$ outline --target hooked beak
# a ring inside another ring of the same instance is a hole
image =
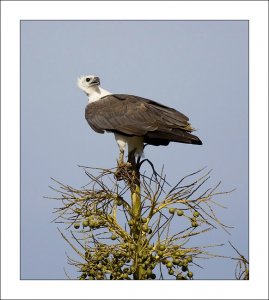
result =
[[[89,86],[100,85],[100,81],[99,77],[94,77],[90,83],[89,82]]]

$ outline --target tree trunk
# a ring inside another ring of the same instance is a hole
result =
[[[136,251],[135,266],[136,270],[134,274],[134,279],[139,280],[141,280],[143,275],[142,272],[142,268],[138,262],[138,255],[140,252],[142,247],[140,238],[141,228],[141,201],[140,180],[140,176],[139,167],[135,160],[134,154],[130,153],[128,160],[130,164],[131,162],[131,167],[132,181],[130,185],[132,205],[132,216],[134,223],[132,227],[131,235],[132,235],[136,245],[137,245]]]

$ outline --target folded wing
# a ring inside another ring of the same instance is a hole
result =
[[[116,132],[130,136],[144,136],[144,142],[153,145],[168,145],[170,141],[176,142],[196,144],[202,144],[199,138],[191,134],[193,129],[188,121],[189,121],[188,117],[174,109],[163,105],[151,100],[132,95],[118,94],[113,94],[104,97],[97,101],[88,104],[85,111],[85,116],[87,121],[94,131],[101,133],[105,131]]]

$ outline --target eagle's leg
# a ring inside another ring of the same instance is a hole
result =
[[[124,153],[126,146],[127,143],[124,140],[121,136],[115,133],[115,136],[119,149],[120,152],[118,162],[117,160],[118,166],[118,168],[121,168],[125,166],[124,159]]]
[[[115,176],[117,180],[124,180],[124,177],[125,179],[127,173],[129,172],[129,167],[130,169],[131,165],[129,162],[124,162],[124,149],[120,148],[120,152],[119,159],[117,161],[117,169],[115,173]]]
[[[124,164],[124,149],[120,149],[120,153],[118,163],[119,167],[120,166]]]
[[[135,155],[136,149],[133,149],[130,153],[129,151],[128,158],[128,163],[132,165],[133,166],[137,165],[136,164]]]

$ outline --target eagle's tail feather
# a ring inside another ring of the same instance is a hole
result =
[[[202,145],[202,141],[196,136],[185,131],[175,129],[169,132],[158,131],[148,132],[144,140],[145,143],[155,145],[168,145],[170,141],[171,142],[178,142],[182,143],[193,144]]]

